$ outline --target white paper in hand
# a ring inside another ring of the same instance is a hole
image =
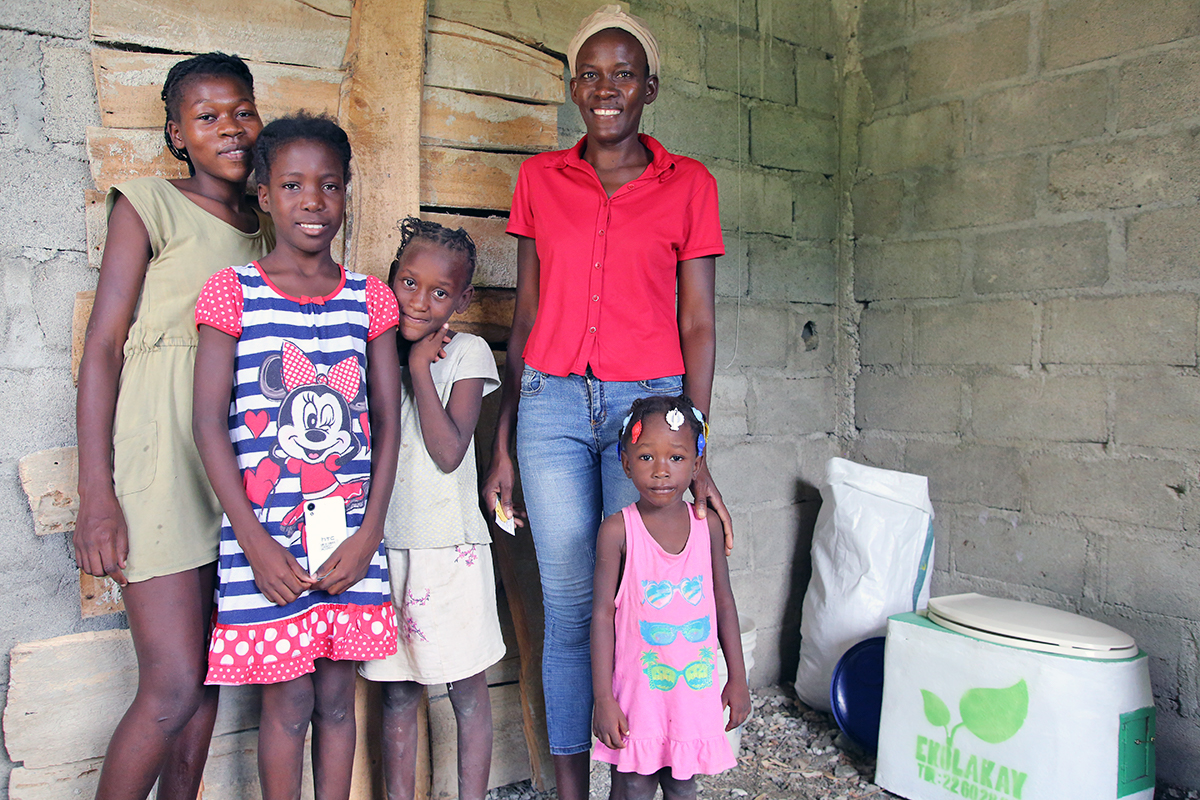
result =
[[[513,519],[506,516],[502,505],[498,499],[495,506],[495,521],[498,527],[511,535],[515,535],[515,523]]]
[[[305,545],[308,561],[308,571],[313,577],[317,577],[320,569],[337,548],[348,536],[344,501],[341,497],[332,496],[304,502],[305,527]]]

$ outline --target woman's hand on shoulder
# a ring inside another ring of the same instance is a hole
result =
[[[239,542],[251,566],[255,582],[262,594],[272,603],[283,606],[293,602],[305,591],[313,586],[314,581],[287,549],[274,540],[263,528],[257,534],[243,539],[239,536]]]
[[[691,490],[694,500],[695,515],[699,519],[705,519],[709,509],[716,511],[724,533],[725,552],[727,556],[732,552],[733,544],[733,526],[730,514],[708,470],[706,461],[701,461],[694,475],[691,486]]]
[[[366,575],[372,560],[378,551],[381,534],[373,536],[361,526],[358,531],[343,541],[319,568],[313,588],[325,591],[332,595],[341,594],[358,582]]]
[[[128,555],[128,534],[126,520],[114,493],[110,491],[98,498],[81,501],[73,538],[77,566],[87,574],[97,577],[109,576],[122,587],[128,583],[123,573]]]

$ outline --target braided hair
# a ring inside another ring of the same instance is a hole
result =
[[[254,96],[253,76],[244,61],[239,56],[216,52],[210,52],[181,61],[173,65],[167,75],[161,92],[166,114],[163,129],[164,137],[168,149],[174,157],[188,164],[190,175],[195,175],[195,170],[186,151],[175,147],[169,132],[168,123],[174,121],[178,126],[180,119],[180,110],[184,86],[194,78],[207,77],[228,77],[242,82],[249,91],[252,101]]]
[[[278,151],[286,145],[298,141],[314,142],[327,146],[340,160],[343,171],[343,180],[349,182],[350,176],[351,147],[346,132],[332,119],[323,115],[314,115],[305,111],[301,111],[293,115],[279,118],[266,125],[259,134],[254,150],[254,165],[256,177],[259,183],[264,185],[269,182],[271,166]]]
[[[423,220],[416,217],[408,217],[400,222],[401,243],[390,266],[387,285],[392,285],[399,270],[402,255],[407,247],[415,240],[424,240],[443,247],[454,252],[463,254],[466,265],[466,277],[465,284],[469,285],[476,267],[476,244],[464,228],[451,229],[435,222]]]
[[[657,413],[668,418],[672,411],[677,411],[695,436],[697,456],[704,455],[706,444],[707,424],[704,420],[703,415],[686,395],[653,395],[636,399],[622,425],[619,440],[620,446],[619,450],[625,450],[632,442],[635,428],[640,433],[642,420]]]

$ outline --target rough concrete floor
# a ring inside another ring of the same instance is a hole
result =
[[[886,800],[899,797],[872,784],[876,760],[856,749],[837,728],[831,715],[812,710],[797,701],[789,688],[769,687],[752,692],[753,710],[744,727],[738,767],[717,776],[702,776],[699,780],[700,800]],[[558,800],[555,792],[538,793],[527,780],[490,791],[487,800]],[[591,800],[607,800],[609,789],[609,767],[596,762],[592,769]],[[1160,800],[1200,800],[1200,792],[1159,785],[1154,795]]]

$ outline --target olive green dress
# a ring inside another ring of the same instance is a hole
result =
[[[270,218],[259,211],[259,231],[248,235],[197,206],[165,179],[139,178],[112,188],[106,197],[109,214],[119,193],[128,199],[148,230],[152,254],[126,342],[113,429],[113,461],[115,489],[129,528],[129,553],[125,577],[134,582],[198,567],[217,560],[222,510],[208,482],[192,436],[193,369],[198,338],[194,317],[195,303],[206,279],[221,268],[246,264],[267,254],[274,247],[274,231]]]

